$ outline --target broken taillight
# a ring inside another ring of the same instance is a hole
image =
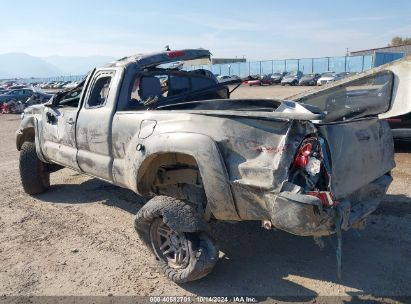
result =
[[[168,53],[167,51],[167,56],[171,58],[173,58],[183,56],[185,55],[185,52],[183,51],[169,51]]]
[[[309,161],[309,157],[312,152],[313,148],[312,143],[305,143],[307,144],[303,144],[301,148],[298,151],[294,160],[294,162],[293,164],[295,168],[302,168],[306,167]]]
[[[315,136],[304,139],[296,153],[291,169],[291,179],[290,181],[302,187],[305,194],[311,195],[319,198],[324,206],[332,206],[336,203],[329,189],[329,183],[330,177],[328,173],[328,166],[329,168],[328,158],[326,153],[324,140],[320,137]]]

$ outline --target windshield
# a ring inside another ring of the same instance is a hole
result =
[[[333,73],[326,73],[322,74],[322,77],[333,77],[337,74]]]
[[[290,77],[295,76],[297,75],[297,71],[292,71],[288,73],[287,72],[286,77]]]
[[[393,83],[393,73],[389,71],[383,71],[373,75],[359,79],[353,80],[343,85],[324,90],[312,95],[296,101],[316,106],[326,114],[324,121],[329,122],[356,118],[368,116],[375,116],[389,110]]]

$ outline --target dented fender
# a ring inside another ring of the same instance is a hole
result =
[[[20,126],[17,132],[16,133],[16,146],[17,150],[21,150],[21,147],[24,141],[25,137],[25,132],[28,132],[28,129],[35,129],[36,122],[34,121],[36,120],[34,116],[25,116],[22,120],[20,124]]]
[[[31,115],[26,115],[20,123],[20,127],[16,133],[16,148],[20,151],[22,146],[25,141],[28,132],[33,132],[29,130],[34,130],[34,139],[37,155],[41,161],[46,163],[50,163],[45,157],[42,152],[40,139],[39,135],[40,133],[39,129],[40,127],[40,123],[38,117]]]
[[[236,208],[231,190],[227,171],[223,160],[217,145],[210,137],[200,134],[175,132],[159,134],[145,139],[135,138],[134,145],[130,144],[131,149],[127,152],[128,156],[125,159],[125,167],[130,169],[126,171],[126,182],[137,192],[143,195],[146,194],[144,189],[139,188],[138,183],[139,180],[149,168],[150,162],[156,155],[168,153],[180,153],[192,156],[196,160],[200,173],[208,204],[210,210],[217,219],[226,220],[240,220]],[[137,145],[141,145],[140,151],[136,151]]]

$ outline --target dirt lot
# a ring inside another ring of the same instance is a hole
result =
[[[268,86],[253,86],[251,87],[243,85],[238,88],[238,89],[234,91],[231,97],[232,98],[269,98],[280,99],[288,97],[301,92],[306,91],[310,89],[314,89],[316,87],[296,86],[287,86],[281,87],[280,85]]]
[[[345,232],[343,236],[342,279],[336,277],[335,237],[325,239],[325,248],[321,251],[311,238],[296,237],[287,233],[263,230],[257,222],[243,222],[238,224],[218,223],[213,226],[220,248],[220,259],[213,273],[203,280],[179,286],[165,279],[158,271],[152,257],[134,232],[132,222],[133,216],[143,204],[143,199],[128,191],[66,169],[52,174],[52,186],[49,192],[33,197],[26,195],[20,185],[18,169],[18,153],[15,148],[15,132],[19,123],[18,115],[0,115],[0,133],[2,141],[0,148],[0,276],[0,295],[216,295],[257,295],[275,298],[279,296],[356,295],[383,295],[388,297],[410,295],[411,285],[411,155],[405,144],[399,147],[396,155],[397,167],[394,171],[394,181],[384,202],[374,215],[370,216],[366,230]],[[302,88],[260,87],[248,88],[239,88],[235,96],[284,97]]]

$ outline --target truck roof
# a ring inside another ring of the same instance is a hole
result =
[[[103,67],[125,67],[131,65],[138,65],[144,68],[179,61],[184,61],[205,58],[209,59],[211,54],[208,50],[202,49],[184,49],[182,50],[173,50],[160,52],[156,53],[142,54],[138,54],[122,58],[116,61],[109,63]]]

